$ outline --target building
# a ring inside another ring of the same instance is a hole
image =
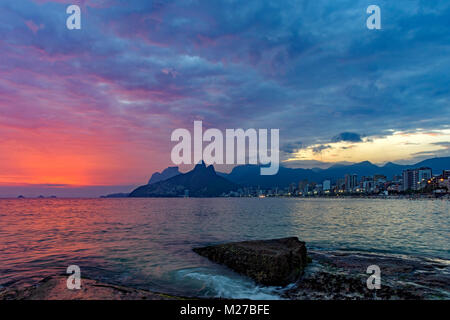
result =
[[[387,177],[385,175],[377,174],[373,176],[374,183],[385,183],[387,181]]]
[[[365,181],[363,183],[362,188],[366,193],[370,193],[373,192],[374,188],[374,182],[373,180],[365,179]]]
[[[354,190],[358,185],[358,178],[357,174],[351,174],[353,175],[346,174],[345,177],[345,190],[350,192]]]
[[[450,178],[450,170],[443,170],[442,177],[442,179],[447,180]]]
[[[305,194],[309,191],[307,190],[305,190],[307,185],[308,185],[308,181],[307,179],[305,180],[300,181],[298,185],[298,189],[299,193],[304,194]]]
[[[323,191],[329,191],[331,188],[331,181],[329,180],[324,180],[323,183]]]
[[[345,179],[341,178],[338,178],[334,187],[334,192],[336,193],[340,193],[344,192],[345,186]]]
[[[427,185],[428,180],[432,178],[432,169],[427,167],[421,167],[423,168],[409,169],[403,171],[403,191],[411,190],[415,191],[420,190]]]
[[[418,182],[421,184],[426,184],[428,180],[432,178],[432,169],[430,168],[419,168],[418,171],[418,177],[419,175]]]
[[[408,169],[403,171],[403,191],[411,190],[415,190],[414,187],[417,183],[417,179],[416,181],[415,178],[414,169]]]
[[[290,195],[294,195],[296,190],[294,182],[293,184],[292,182],[289,186],[289,193]]]
[[[402,186],[401,184],[393,183],[394,184],[390,184],[387,188],[387,191],[394,192],[392,191],[397,192],[401,191]]]
[[[437,176],[434,176],[429,183],[432,186],[433,190],[441,189],[447,191],[445,192],[450,192],[450,170],[443,170],[442,174]]]
[[[351,180],[352,190],[357,187],[358,187],[358,178],[357,174],[353,174],[351,177]]]

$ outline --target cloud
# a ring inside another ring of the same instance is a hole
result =
[[[0,67],[0,135],[14,140],[19,147],[9,146],[0,157],[0,167],[19,172],[18,159],[31,159],[29,151],[56,140],[59,153],[79,154],[83,150],[90,154],[83,160],[89,163],[112,163],[107,173],[100,165],[97,171],[103,174],[92,179],[100,183],[133,184],[151,173],[170,165],[170,132],[177,127],[191,128],[193,120],[200,119],[211,128],[280,128],[282,151],[293,154],[304,146],[314,146],[318,153],[333,142],[362,142],[362,137],[357,132],[364,132],[366,143],[369,138],[387,136],[395,131],[414,132],[419,129],[440,131],[448,126],[450,93],[448,89],[450,61],[449,2],[399,1],[382,2],[383,28],[380,32],[366,29],[365,24],[367,0],[345,1],[250,0],[246,1],[134,1],[132,6],[121,0],[74,1],[82,5],[82,29],[75,32],[65,28],[67,0],[25,0],[0,2],[0,24],[2,60]],[[50,164],[54,158],[38,158]],[[334,153],[338,148],[327,148]]]
[[[39,30],[44,28],[44,26],[43,24],[37,25],[31,20],[29,20],[25,21],[26,26],[35,34],[36,34]]]
[[[450,147],[450,141],[441,141],[443,142],[439,142],[431,143],[434,145],[446,147],[448,150]]]
[[[313,153],[320,153],[325,150],[327,149],[331,149],[333,147],[329,145],[317,145],[319,146],[314,146],[312,149]]]
[[[295,153],[299,151],[299,150],[303,148],[303,145],[301,141],[297,141],[295,142],[290,142],[285,144],[281,147],[281,151],[285,152],[286,153]]]
[[[333,137],[332,141],[334,142],[338,142],[342,141],[347,142],[362,142],[361,136],[359,134],[351,132],[343,132],[337,135],[338,136]]]

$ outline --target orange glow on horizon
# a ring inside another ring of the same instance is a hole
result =
[[[150,144],[143,147],[140,141],[133,143],[121,140],[109,132],[92,132],[82,133],[68,130],[63,132],[58,129],[47,130],[37,129],[12,129],[0,124],[0,131],[6,138],[0,145],[0,185],[5,186],[49,185],[56,187],[95,186],[130,185],[147,181],[150,174],[160,168],[157,164],[162,162],[158,152],[155,156]],[[154,160],[150,163],[148,159]]]

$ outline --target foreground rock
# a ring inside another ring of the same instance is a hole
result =
[[[67,276],[55,276],[46,278],[35,285],[23,288],[8,288],[0,291],[0,300],[145,300],[175,300],[180,298],[158,293],[116,285],[102,283],[98,281],[89,279],[82,279],[80,290],[68,290],[66,284]]]
[[[450,261],[442,259],[389,254],[361,252],[355,251],[308,251],[307,259],[305,244],[296,237],[272,240],[239,242],[194,249],[198,254],[206,257],[215,262],[223,264],[237,272],[250,277],[260,284],[281,286],[290,285],[276,290],[282,298],[293,300],[360,300],[419,300],[450,299]],[[367,268],[372,265],[378,265],[381,271],[381,288],[376,290],[369,289],[367,285]]]
[[[238,242],[200,248],[194,248],[193,251],[217,263],[223,264],[235,271],[251,278],[262,285],[283,286],[296,281],[302,274],[307,262],[306,248],[305,243],[301,241],[296,237],[277,239]]]
[[[450,261],[447,260],[361,252],[335,251],[309,251],[308,255],[312,260],[301,279],[294,286],[284,290],[282,296],[287,299],[340,300],[354,299],[375,300],[395,300],[450,299]],[[368,290],[366,281],[369,276],[366,272],[369,265],[379,265],[381,272],[381,288],[377,290]]]

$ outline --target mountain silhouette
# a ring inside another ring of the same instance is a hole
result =
[[[159,172],[155,172],[151,177],[148,183],[149,185],[154,183],[166,180],[180,174],[179,170],[180,169],[176,166],[172,167],[169,167],[165,169],[160,173]]]
[[[281,187],[287,186],[291,183],[297,184],[301,180],[307,179],[310,181],[320,181],[321,177],[321,173],[316,172],[310,169],[293,169],[280,166],[278,173],[275,175],[260,175],[260,165],[243,165],[234,168],[228,175],[222,175],[226,178],[235,183],[245,186],[258,186],[262,188]]]
[[[432,168],[433,173],[439,174],[445,169],[450,169],[450,157],[435,158],[429,159],[411,165],[401,165],[390,162],[382,166],[378,166],[368,161],[347,165],[338,164],[334,165],[327,169],[320,169],[316,168],[312,169],[292,168],[280,167],[278,174],[271,176],[264,176],[260,175],[260,165],[244,165],[235,167],[229,174],[221,173],[220,175],[235,183],[245,186],[260,186],[261,188],[286,187],[292,183],[297,184],[302,180],[314,181],[320,183],[328,179],[334,183],[337,179],[342,178],[347,174],[357,174],[359,177],[364,176],[372,176],[378,174],[385,175],[388,179],[392,179],[394,175],[401,175],[403,170],[411,168],[428,167]]]
[[[192,171],[184,174],[180,174],[166,180],[139,187],[130,193],[129,197],[177,197],[184,196],[187,189],[190,197],[216,197],[238,189],[238,185],[216,174],[214,167],[211,165],[207,167],[204,162],[196,165]]]
[[[440,173],[441,171],[450,169],[450,157],[435,157],[437,158],[428,159],[420,162],[414,165],[414,167],[428,167],[432,168],[434,173]],[[408,166],[409,168],[412,166]]]

